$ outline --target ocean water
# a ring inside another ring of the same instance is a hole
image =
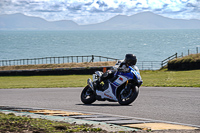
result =
[[[166,58],[176,53],[177,51],[178,55],[184,54],[184,55],[188,54],[188,48],[190,51],[190,53],[196,53],[196,48],[200,46],[200,30],[135,30],[133,31],[0,31],[0,60],[24,59],[33,58],[48,57],[71,56],[97,55],[102,56],[123,59],[126,53],[132,53],[136,55],[139,61],[161,61]],[[200,47],[199,50],[200,53]]]

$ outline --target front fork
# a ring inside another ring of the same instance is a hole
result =
[[[131,85],[127,82],[129,82],[129,80],[127,80],[125,86],[125,90],[130,91],[130,89]]]
[[[94,88],[92,80],[89,78],[87,81],[88,86],[94,91]]]
[[[132,91],[131,89],[131,85],[128,80],[127,80],[125,84],[125,85],[124,89],[120,92],[121,97],[123,98],[121,99],[126,99],[127,98],[131,95]]]

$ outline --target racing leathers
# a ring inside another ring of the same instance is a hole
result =
[[[120,71],[123,72],[129,72],[130,70],[129,66],[123,61],[118,61],[113,68],[114,69],[108,70],[104,73],[102,75],[99,79],[94,82],[94,88],[101,90],[102,88],[98,86],[100,85],[99,84],[103,81],[104,81],[104,85],[105,87],[106,86],[107,82],[106,84],[107,79],[115,79],[115,76],[114,76],[116,72]],[[104,88],[105,90],[106,88],[104,87]]]

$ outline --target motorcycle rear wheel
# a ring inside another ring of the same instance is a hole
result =
[[[92,89],[87,85],[82,91],[81,96],[81,101],[85,104],[90,104],[96,101],[95,95]]]
[[[117,97],[118,99],[118,103],[121,105],[128,105],[134,101],[137,97],[139,93],[139,89],[136,85],[135,87],[131,88],[129,92],[128,92],[125,90],[124,89],[120,90],[120,91]]]

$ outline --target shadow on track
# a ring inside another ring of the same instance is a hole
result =
[[[90,106],[133,106],[131,105],[127,105],[113,104],[75,104],[77,105]]]

